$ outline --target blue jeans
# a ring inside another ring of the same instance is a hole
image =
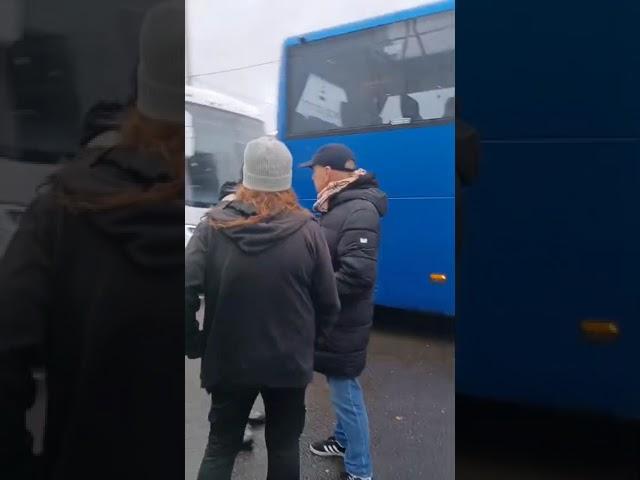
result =
[[[335,435],[336,439],[346,450],[344,461],[346,472],[354,476],[366,479],[372,477],[372,464],[370,450],[370,438],[368,417],[362,390],[360,384],[356,378],[327,377],[331,393],[331,398],[337,420]]]

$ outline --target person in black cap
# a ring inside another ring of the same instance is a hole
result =
[[[340,144],[330,144],[321,148],[312,159],[300,166],[313,169],[313,182],[319,195],[313,209],[320,213],[320,222],[329,246],[342,308],[339,319],[325,343],[316,347],[315,370],[326,375],[330,387],[332,403],[336,414],[337,421],[334,436],[310,445],[311,452],[322,457],[343,456],[346,470],[342,477],[350,480],[370,479],[372,475],[368,418],[362,390],[358,379],[365,367],[366,355],[373,315],[373,294],[376,278],[380,225],[380,218],[387,213],[387,196],[381,190],[373,175],[357,168],[355,154],[347,147]]]

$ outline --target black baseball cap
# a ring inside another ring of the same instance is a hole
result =
[[[356,170],[356,159],[354,153],[346,146],[342,144],[327,144],[320,148],[314,155],[311,160],[303,163],[298,166],[301,168],[311,168],[316,166],[327,167],[339,171],[352,172]]]

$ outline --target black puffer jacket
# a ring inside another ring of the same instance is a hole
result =
[[[318,349],[315,358],[315,370],[328,375],[355,378],[361,374],[366,364],[366,353],[373,316],[373,292],[376,280],[381,217],[386,214],[388,204],[386,195],[379,189],[378,184],[372,175],[365,175],[330,200],[328,213],[322,215],[320,222],[331,253],[342,309],[339,319],[332,331],[326,344]]]
[[[186,353],[190,358],[202,357],[201,372],[202,387],[208,389],[221,386],[303,387],[312,380],[314,343],[324,339],[329,328],[335,323],[340,306],[328,249],[318,224],[307,211],[276,217],[270,221],[236,228],[214,229],[207,220],[198,226],[186,249],[185,269]],[[249,206],[238,202],[231,202],[212,209],[208,216],[218,221],[248,217],[256,213]],[[205,297],[205,315],[203,329],[199,329],[195,315],[200,305],[199,295],[203,292]]]

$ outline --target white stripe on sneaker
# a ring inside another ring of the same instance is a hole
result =
[[[310,445],[311,452],[319,456],[327,457],[334,456],[344,457],[344,452],[340,450],[340,448],[334,445],[328,445],[324,444],[321,449],[314,448],[314,446]]]
[[[330,451],[326,446],[323,446],[322,449],[317,449],[312,445],[310,445],[310,451],[316,455],[324,457],[335,456],[335,454]]]

